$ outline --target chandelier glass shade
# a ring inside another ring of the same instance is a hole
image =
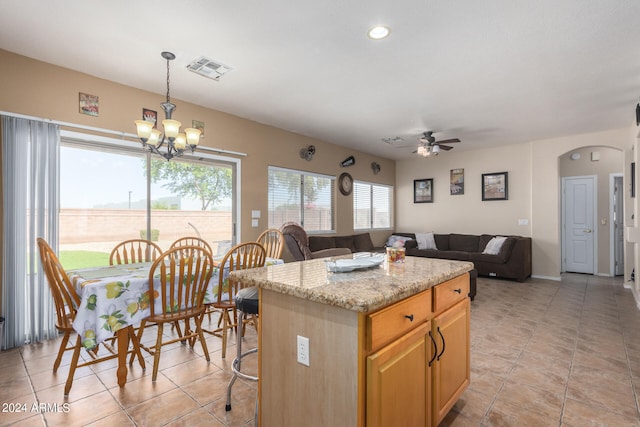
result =
[[[193,153],[198,145],[201,133],[200,129],[190,128],[185,128],[184,133],[180,132],[181,122],[172,119],[172,114],[177,106],[170,101],[170,61],[176,58],[172,52],[162,52],[162,57],[167,61],[167,87],[166,102],[161,104],[166,118],[162,122],[164,131],[164,135],[158,130],[154,128],[154,123],[146,120],[135,120],[137,135],[145,148],[154,153],[162,156],[169,161],[174,157],[182,156],[188,146]]]

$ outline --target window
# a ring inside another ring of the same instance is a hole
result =
[[[309,232],[321,232],[334,231],[334,221],[335,177],[275,167],[268,167],[268,220],[270,228],[278,228],[288,222],[296,222],[305,228]]]
[[[233,161],[200,153],[198,157],[185,156],[167,161],[142,150],[101,141],[63,138],[60,153],[60,207],[59,216],[60,260],[65,268],[70,269],[93,266],[106,265],[112,248],[120,241],[144,237],[157,243],[165,251],[177,237],[200,236],[210,244],[214,254],[224,253],[233,243],[236,167]],[[151,178],[147,178],[150,164]]]
[[[392,227],[392,193],[393,187],[389,186],[356,181],[354,184],[354,229],[387,229]]]

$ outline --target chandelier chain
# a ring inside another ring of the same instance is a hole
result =
[[[166,99],[167,97],[167,102],[170,102],[170,63],[169,65],[170,60],[168,58],[166,62],[167,64],[167,76],[166,80],[167,86],[167,92]]]

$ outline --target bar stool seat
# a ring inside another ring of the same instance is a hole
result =
[[[238,377],[250,381],[258,381],[258,376],[254,376],[241,372],[241,360],[246,356],[257,352],[258,348],[251,349],[243,353],[242,350],[242,332],[244,324],[244,319],[246,315],[257,315],[259,306],[259,291],[257,287],[241,288],[236,295],[235,304],[238,311],[237,332],[237,353],[232,363],[233,376],[228,386],[227,393],[227,399],[225,408],[226,412],[231,410],[231,391],[235,382]],[[258,403],[256,398],[255,422],[257,426]]]

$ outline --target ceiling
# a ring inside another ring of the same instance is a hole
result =
[[[455,150],[473,149],[631,126],[634,121],[634,111],[640,95],[640,3],[636,0],[538,0],[420,0],[329,0],[308,3],[297,0],[241,1],[195,0],[137,0],[83,1],[0,0],[0,48],[109,80],[161,94],[166,93],[165,62],[159,54],[167,49],[178,56],[171,66],[171,94],[173,99],[186,101],[387,158],[410,158],[422,131],[433,130],[437,139],[460,138]],[[233,68],[217,82],[186,70],[187,64],[203,55]],[[391,27],[390,37],[376,41],[367,37],[367,30],[378,23]],[[395,146],[382,142],[385,137],[399,137],[404,140]]]

